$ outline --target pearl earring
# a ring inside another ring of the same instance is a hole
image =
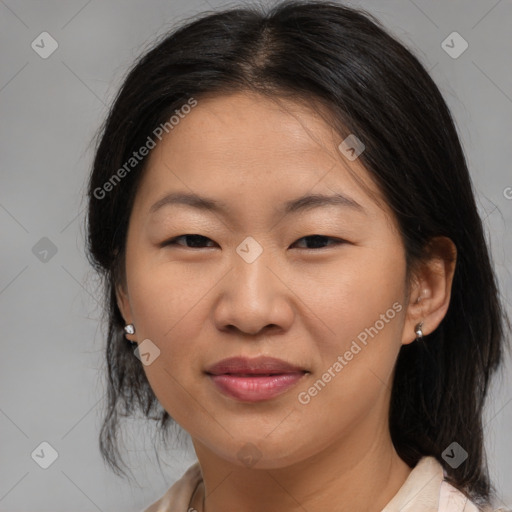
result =
[[[422,339],[423,338],[423,334],[422,330],[423,322],[419,322],[415,327],[416,341],[418,341]]]
[[[128,334],[134,334],[135,332],[135,328],[133,324],[127,324],[124,328],[125,333]]]

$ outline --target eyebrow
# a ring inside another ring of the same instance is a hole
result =
[[[321,207],[332,206],[338,206],[350,208],[365,214],[366,212],[365,208],[353,199],[340,193],[330,195],[320,194],[310,194],[285,202],[280,210],[286,215],[289,214]],[[178,192],[167,194],[150,207],[149,213],[152,214],[159,210],[163,207],[169,205],[186,205],[204,211],[219,213],[224,214],[229,210],[228,205],[223,202],[195,194]]]

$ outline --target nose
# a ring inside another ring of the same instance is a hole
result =
[[[233,259],[232,269],[218,285],[218,296],[214,309],[214,320],[218,329],[224,331],[234,331],[250,335],[265,334],[269,331],[285,331],[289,329],[294,320],[293,295],[286,283],[286,277],[283,271],[278,268],[270,252],[265,250],[255,261],[249,262],[235,253]]]

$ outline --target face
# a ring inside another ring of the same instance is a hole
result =
[[[406,306],[405,253],[396,222],[385,204],[377,205],[349,171],[356,174],[375,194],[379,192],[358,160],[349,160],[338,149],[341,140],[318,114],[294,103],[273,101],[248,93],[240,93],[201,100],[152,150],[131,212],[126,249],[126,288],[118,290],[118,302],[126,322],[133,322],[141,352],[149,354],[143,367],[156,396],[168,413],[190,434],[196,446],[240,466],[248,455],[259,458],[259,467],[272,468],[283,467],[312,456],[334,444],[368,442],[368,434],[387,427],[387,410],[394,364],[401,345],[415,339],[403,332]],[[261,356],[282,360],[273,368],[256,361],[260,376],[235,366],[217,367],[216,377],[210,373],[215,364],[227,358],[238,357],[252,360]],[[212,201],[209,207],[186,200],[162,200],[170,194],[192,195]]]

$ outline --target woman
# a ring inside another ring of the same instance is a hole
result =
[[[297,510],[434,511],[491,510],[492,494],[483,448],[482,410],[492,374],[500,365],[507,326],[465,159],[450,113],[436,85],[416,58],[366,13],[330,2],[285,2],[264,13],[254,6],[205,15],[175,30],[138,61],[125,80],[102,131],[89,184],[88,247],[91,263],[104,275],[109,328],[107,344],[109,409],[100,436],[102,454],[116,472],[123,473],[115,440],[119,418],[140,409],[164,431],[174,422],[190,434],[198,460],[147,512]]]

